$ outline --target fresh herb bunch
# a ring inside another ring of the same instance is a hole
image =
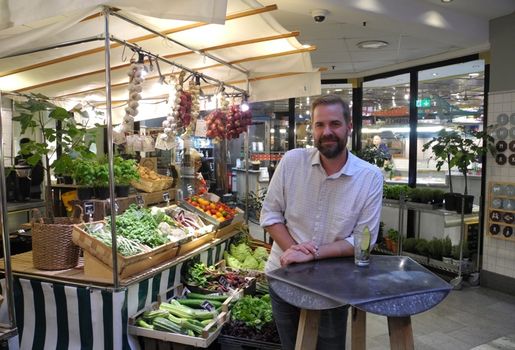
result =
[[[160,222],[157,218],[152,215],[149,209],[144,208],[140,209],[135,204],[131,204],[123,214],[116,217],[116,230],[123,236],[153,248],[159,246],[168,242],[168,238],[160,233],[158,229],[157,229]],[[107,221],[110,222],[110,217],[107,217]]]
[[[273,321],[272,308],[269,294],[266,294],[261,297],[246,296],[236,302],[232,309],[231,319],[235,321],[242,321],[248,326],[259,329],[265,325]]]
[[[121,157],[117,156],[114,160],[114,172],[116,185],[130,185],[131,181],[139,179],[139,174],[137,170],[137,165],[135,160],[129,159],[125,160]]]

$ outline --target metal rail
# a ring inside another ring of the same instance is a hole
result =
[[[149,51],[143,49],[137,45],[118,38],[111,36],[111,41],[124,45],[137,52],[143,55],[148,56],[166,63],[193,74],[206,81],[207,80],[214,82],[218,85],[221,85],[232,89],[246,95],[248,94],[246,90],[237,87],[223,82],[217,79],[196,71],[183,65],[179,64],[175,62],[154,54]]]
[[[247,70],[243,69],[225,61],[211,54],[193,48],[170,37],[150,28],[127,17],[126,17],[119,13],[110,9],[110,14],[132,24],[140,27],[158,36],[175,44],[183,47],[187,49],[200,55],[204,56],[217,62],[232,69],[237,70],[247,76],[250,74]]]

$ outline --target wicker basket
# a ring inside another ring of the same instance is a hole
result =
[[[42,218],[40,211],[37,209],[33,209],[32,230],[32,248],[33,264],[35,268],[42,270],[62,270],[75,267],[78,263],[80,248],[72,242],[72,235],[73,225],[82,222],[82,208],[77,206],[75,212],[79,217],[58,217],[54,218],[54,223],[49,223],[49,218]]]

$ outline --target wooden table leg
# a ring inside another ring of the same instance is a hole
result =
[[[299,322],[295,350],[315,350],[317,342],[318,335],[318,331],[320,316],[320,310],[310,310],[302,309],[300,313],[300,317]]]
[[[358,309],[354,307],[351,307],[351,350],[366,350],[366,312]]]
[[[414,350],[414,344],[411,324],[411,320],[410,315],[406,317],[388,317],[388,327],[390,339],[390,348],[393,350]]]

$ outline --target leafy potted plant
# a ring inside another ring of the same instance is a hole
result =
[[[94,169],[96,176],[94,185],[95,191],[95,196],[99,199],[104,199],[109,198],[109,187],[108,189],[109,181],[109,170],[107,160],[103,159],[104,160],[94,162]]]
[[[69,163],[70,156],[62,156],[52,162],[50,161],[56,153],[58,148],[62,148],[63,154],[72,154],[78,156],[87,156],[93,153],[89,149],[89,144],[84,141],[87,131],[85,127],[75,121],[73,112],[81,112],[77,109],[69,111],[50,102],[48,98],[43,95],[37,94],[32,94],[24,101],[15,103],[15,112],[19,114],[12,119],[20,123],[21,133],[24,134],[28,131],[41,131],[41,141],[32,140],[24,144],[20,151],[21,154],[30,156],[27,159],[28,164],[33,166],[42,161],[44,170],[46,182],[45,186],[46,212],[50,220],[53,221],[54,214],[53,207],[51,181],[51,170],[55,169],[63,171]],[[57,128],[58,123],[61,127]]]
[[[411,253],[415,253],[417,239],[413,237],[408,237],[403,243],[403,253],[409,253],[405,255],[411,256]]]
[[[117,196],[122,197],[128,197],[129,191],[131,181],[139,179],[139,174],[137,170],[137,165],[135,160],[129,159],[126,160],[121,157],[117,156],[114,160],[114,172],[116,188],[115,187]]]
[[[32,140],[24,144],[19,152],[27,157],[27,163],[33,166],[41,162],[43,167],[46,179],[45,192],[46,212],[47,218],[40,217],[32,222],[32,260],[35,268],[45,270],[61,270],[76,266],[78,262],[79,248],[73,244],[71,237],[73,224],[80,222],[81,218],[55,218],[54,213],[51,182],[51,170],[57,168],[64,167],[65,160],[70,160],[66,157],[61,157],[51,162],[58,149],[62,149],[64,154],[84,155],[91,154],[88,144],[84,141],[87,130],[75,121],[73,112],[57,106],[50,102],[44,95],[27,95],[27,100],[15,103],[15,116],[12,121],[19,121],[22,135],[29,130],[33,132],[40,131],[40,141]],[[40,216],[38,210],[33,217]]]
[[[362,150],[353,151],[353,153],[360,158],[385,170],[389,174],[390,180],[393,176],[394,169],[393,164],[390,160],[391,157],[388,152],[381,148],[376,147],[373,145],[366,145]]]
[[[428,245],[428,241],[425,239],[421,238],[417,240],[416,247],[415,247],[417,254],[421,255],[422,256],[427,257],[429,253]]]
[[[428,242],[428,251],[430,258],[437,260],[442,260],[442,257],[443,243],[441,239],[435,237],[434,236],[432,240]]]
[[[452,242],[448,235],[442,241],[442,261],[445,263],[452,264]]]
[[[398,251],[398,248],[399,232],[392,228],[387,231],[387,235],[385,239],[386,245],[387,245],[387,249],[394,253],[395,255]]]
[[[259,221],[263,202],[266,195],[267,188],[260,188],[257,192],[251,191],[249,192],[248,199],[249,200],[248,205],[250,212],[253,213],[255,218]]]
[[[77,189],[78,195],[79,200],[86,200],[92,198],[94,193],[93,189],[95,185],[97,176],[95,164],[97,160],[90,158],[81,158],[73,160],[74,169],[72,173],[72,176],[75,182],[75,184],[79,186]]]
[[[450,192],[452,195],[445,196],[446,205],[446,209],[451,210],[462,211],[461,205],[462,195],[457,196],[453,193],[451,173],[451,168],[456,167],[463,176],[465,185],[463,196],[465,199],[465,206],[462,210],[466,213],[471,213],[474,197],[468,194],[468,169],[473,163],[478,161],[485,155],[488,150],[495,155],[494,138],[490,135],[491,127],[483,131],[470,130],[460,126],[457,130],[448,131],[443,128],[435,138],[423,145],[423,152],[431,147],[434,157],[437,161],[436,167],[439,171],[445,162],[448,166]]]

